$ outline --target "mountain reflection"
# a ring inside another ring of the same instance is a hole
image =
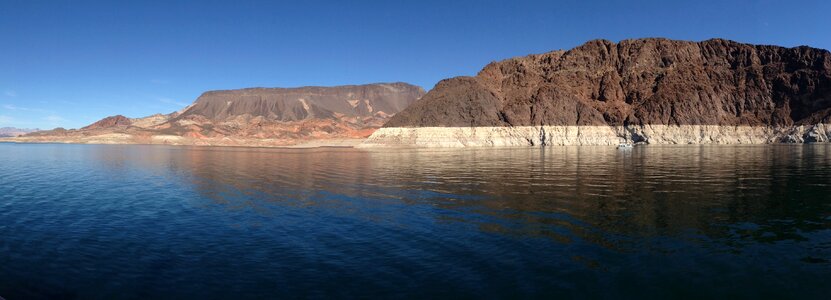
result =
[[[403,291],[428,298],[449,298],[461,294],[487,298],[537,298],[541,295],[606,298],[624,295],[633,298],[715,298],[730,294],[740,298],[818,298],[828,294],[826,280],[831,262],[831,195],[831,145],[703,146],[644,146],[622,151],[609,147],[574,147],[434,150],[430,149],[282,149],[16,144],[0,145],[0,289],[6,298],[118,298],[126,288],[139,294],[204,298],[269,298],[276,294],[304,295],[314,290],[322,299],[346,295],[358,298],[396,298]]]
[[[645,238],[660,237],[724,240],[724,247],[741,247],[741,240],[769,242],[803,239],[802,235],[831,228],[831,210],[827,193],[831,176],[831,148],[823,145],[782,146],[651,146],[622,151],[607,147],[571,147],[496,149],[434,150],[277,149],[144,147],[137,148],[98,148],[98,161],[116,174],[128,165],[188,184],[203,197],[230,210],[252,209],[266,215],[271,211],[289,207],[326,211],[393,223],[400,210],[415,206],[427,208],[420,217],[433,218],[433,222],[462,222],[493,234],[550,238],[563,244],[579,240],[618,251],[627,251]]]

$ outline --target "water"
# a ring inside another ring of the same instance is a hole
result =
[[[0,295],[8,299],[55,298],[141,299],[152,298],[207,298],[224,299],[305,297],[318,298],[363,297],[480,297],[485,298],[616,297],[824,298],[831,288],[831,145],[637,147],[621,151],[610,147],[574,147],[460,150],[372,150],[336,149],[294,150],[182,147],[0,144]]]

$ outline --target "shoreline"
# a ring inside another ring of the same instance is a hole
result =
[[[505,127],[385,127],[378,130],[356,148],[383,148],[406,147],[441,148],[537,146],[597,145],[642,144],[768,144],[817,143],[828,142],[831,135],[831,124],[820,123],[813,125],[776,127],[766,126],[694,125],[645,125],[613,126],[527,126]]]
[[[338,148],[353,148],[365,140],[364,138],[356,139],[341,138],[335,139],[303,140],[294,144],[274,143],[274,140],[268,139],[222,139],[212,140],[183,138],[177,142],[173,142],[138,140],[133,139],[105,140],[95,137],[99,136],[91,136],[86,139],[72,138],[26,137],[8,137],[0,138],[0,143],[33,144],[67,144],[90,145],[149,145],[172,146],[209,147],[265,148],[292,149]]]
[[[302,140],[238,138],[191,138],[176,136],[159,135],[147,137],[138,137],[126,134],[107,134],[78,137],[2,137],[0,142],[15,143],[95,144],[100,145],[154,145],[216,147],[278,148],[289,149],[326,148],[450,148],[560,146],[615,146],[621,144],[677,145],[690,144],[783,144],[822,143],[831,141],[831,124],[821,123],[814,125],[776,127],[762,126],[691,125],[587,126],[527,126],[505,127],[387,127],[379,129],[367,138],[306,139]]]

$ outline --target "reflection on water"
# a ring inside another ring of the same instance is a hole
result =
[[[249,298],[292,295],[317,297],[402,295],[424,297],[463,295],[497,297],[538,296],[671,296],[816,297],[831,292],[824,282],[831,271],[831,151],[828,145],[726,146],[649,146],[620,151],[609,147],[574,147],[450,150],[364,150],[342,149],[285,150],[233,148],[184,148],[149,146],[0,145],[0,295],[8,297],[163,297],[188,296]]]

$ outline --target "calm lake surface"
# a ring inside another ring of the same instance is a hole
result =
[[[0,144],[0,295],[10,300],[37,298],[213,298],[468,297],[488,298],[603,297],[825,298],[831,291],[831,145],[725,146],[644,146],[622,151],[609,147],[574,147],[456,150],[259,149],[140,146]]]

